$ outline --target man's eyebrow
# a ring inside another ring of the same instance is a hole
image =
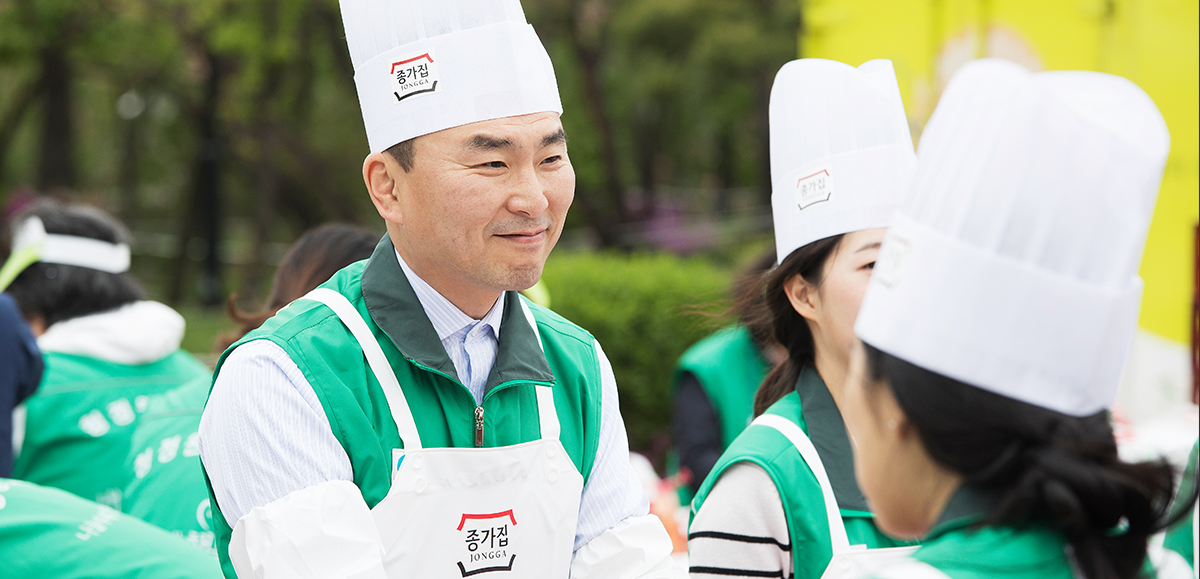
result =
[[[865,251],[871,249],[876,249],[881,247],[881,242],[874,242],[863,246],[856,250],[856,254],[858,252]]]
[[[539,148],[543,148],[557,144],[567,144],[567,137],[563,129],[559,128],[557,131],[544,137]]]
[[[467,143],[467,147],[471,149],[487,151],[499,149],[510,149],[515,148],[515,142],[507,138],[498,138],[482,134],[473,136]]]

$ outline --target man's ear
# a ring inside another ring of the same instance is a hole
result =
[[[816,312],[819,305],[819,298],[817,287],[807,281],[801,275],[795,274],[784,283],[784,290],[794,310],[807,320],[816,321]]]
[[[404,181],[403,170],[395,160],[386,152],[369,154],[365,159],[363,165],[363,178],[371,199],[381,217],[388,223],[403,224],[403,216],[398,196],[405,185]]]

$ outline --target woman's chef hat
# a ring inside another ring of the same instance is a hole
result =
[[[533,113],[562,110],[552,64],[533,28],[527,23],[519,0],[341,0],[340,5],[351,58],[355,69],[355,80],[371,152],[380,152],[396,144],[418,136],[474,122]]]
[[[888,226],[917,163],[893,66],[890,60],[872,60],[856,68],[836,61],[820,59],[802,59],[786,63],[776,76],[770,98],[770,150],[773,187],[772,205],[777,253],[780,262],[796,249],[819,239],[854,231]]]
[[[864,342],[918,366],[1005,396],[1078,417],[1098,412],[1111,404],[1138,315],[1142,284],[1136,275],[1169,147],[1169,136],[1162,116],[1146,93],[1126,79],[1101,73],[1073,71],[1032,73],[1004,60],[980,60],[964,66],[947,88],[921,139],[919,167],[900,211],[886,237],[856,324],[856,333]]]

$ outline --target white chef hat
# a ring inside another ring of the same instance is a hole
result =
[[[340,0],[341,11],[351,57],[355,70],[355,80],[371,152],[380,152],[400,142],[429,133],[474,122],[547,111],[562,113],[552,62],[533,29],[526,21],[519,0]]]
[[[819,239],[854,231],[888,226],[898,205],[900,195],[916,167],[916,158],[893,66],[890,60],[873,60],[856,67],[825,59],[802,59],[786,63],[776,75],[770,98],[770,148],[773,190],[772,205],[777,254],[780,261],[796,249]]]
[[[1169,137],[1164,120],[1149,96],[1130,81],[1104,73],[1073,71],[1032,73],[1006,61],[988,59],[969,63],[951,80],[922,136],[917,174],[885,241],[857,319],[856,333],[864,342],[921,367],[1005,396],[1078,417],[1095,413],[1110,405],[1137,320],[1142,286],[1137,271],[1169,147]]]

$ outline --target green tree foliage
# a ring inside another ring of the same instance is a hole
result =
[[[337,0],[0,0],[0,192],[28,184],[45,193],[59,189],[118,213],[139,235],[138,256],[152,255],[167,299],[177,302],[195,294],[198,270],[203,270],[209,302],[223,295],[221,263],[241,262],[239,291],[252,296],[263,294],[272,248],[316,224],[334,219],[376,225],[379,219],[362,188],[360,166],[367,149]],[[728,208],[733,192],[745,192],[763,206],[770,186],[765,122],[770,81],[781,64],[794,57],[799,18],[795,0],[523,0],[525,10],[553,57],[560,85],[579,188],[567,227],[590,229],[603,246],[636,247],[648,243],[640,224],[668,206],[695,214]]]
[[[652,454],[659,454],[665,446],[671,410],[671,378],[675,362],[687,347],[729,320],[715,316],[728,306],[725,295],[730,279],[730,272],[698,258],[685,259],[665,254],[636,253],[632,254],[559,252],[551,256],[543,275],[555,311],[592,332],[602,346],[613,367],[619,390],[621,411],[627,427],[631,448]]]

